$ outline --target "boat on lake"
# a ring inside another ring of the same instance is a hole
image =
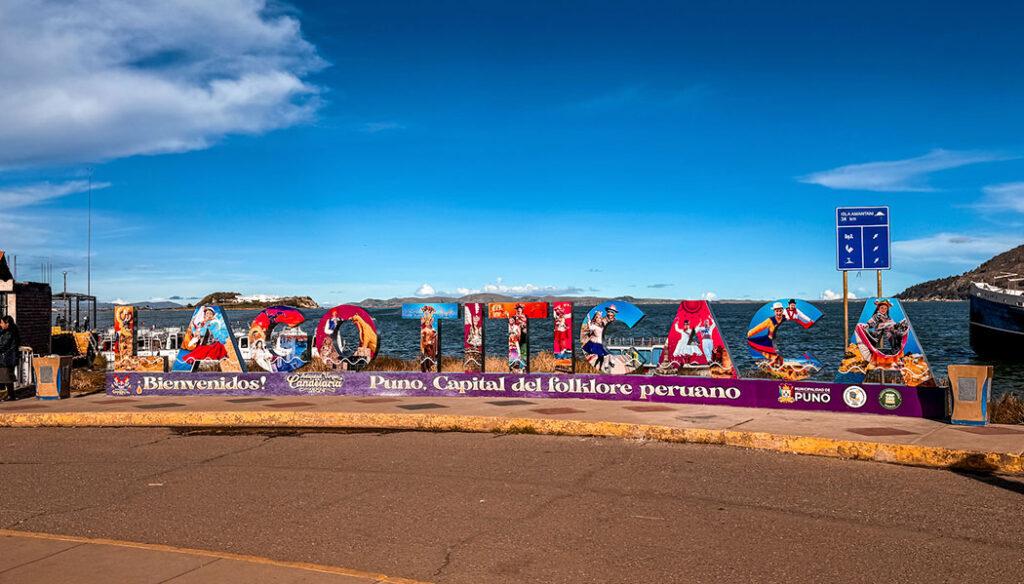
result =
[[[621,355],[627,358],[627,365],[631,370],[642,369],[650,372],[658,366],[667,341],[667,337],[632,337],[630,338],[610,338],[604,347],[613,355]]]
[[[1024,290],[1004,288],[977,282],[970,288],[970,344],[975,353],[983,357],[990,357],[1020,359],[1024,358]]]

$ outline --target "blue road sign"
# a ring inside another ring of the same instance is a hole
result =
[[[891,269],[889,207],[841,207],[836,209],[837,259],[837,269],[841,271],[858,270],[886,270]]]

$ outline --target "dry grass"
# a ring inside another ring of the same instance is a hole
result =
[[[405,360],[395,357],[379,354],[361,371],[419,371],[418,361],[412,360]]]
[[[105,369],[98,370],[83,368],[74,368],[71,373],[70,390],[74,393],[92,393],[105,391],[106,375]]]
[[[999,400],[989,404],[989,420],[991,423],[1004,424],[1024,424],[1024,400],[1012,394],[1004,394]]]
[[[312,358],[310,362],[302,368],[302,371],[320,372],[327,371],[332,371],[333,369],[325,364],[319,357],[314,357],[316,358]]]

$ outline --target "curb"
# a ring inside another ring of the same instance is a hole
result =
[[[138,549],[155,552],[193,555],[245,562],[256,564],[354,577],[381,584],[432,584],[427,582],[390,576],[385,574],[366,572],[331,566],[303,562],[281,561],[263,557],[172,546],[161,544],[150,544],[146,543],[35,532],[20,531],[0,528],[0,536],[30,538],[95,545]]]
[[[0,427],[22,428],[37,427],[245,427],[397,429],[402,430],[478,432],[610,437],[696,444],[712,444],[779,452],[927,467],[1024,475],[1024,453],[998,453],[927,446],[892,444],[754,432],[684,428],[642,424],[462,415],[383,413],[317,412],[206,411],[202,412],[89,412],[0,414]]]

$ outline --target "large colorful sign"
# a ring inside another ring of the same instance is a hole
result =
[[[731,356],[709,305],[706,301],[683,301],[679,305],[675,319],[670,328],[658,367],[654,372],[658,375],[695,375],[722,378],[733,378],[737,377]]]
[[[761,379],[715,379],[704,377],[672,377],[542,374],[490,374],[391,372],[296,372],[287,373],[192,374],[130,373],[108,375],[108,395],[131,396],[234,395],[245,396],[274,395],[346,395],[517,398],[578,398],[685,404],[723,405],[805,411],[822,411],[934,417],[941,416],[944,409],[943,392],[932,389],[898,386],[864,386],[823,382],[795,382]]]
[[[419,319],[420,352],[419,367],[421,372],[440,371],[440,320],[445,319],[458,319],[458,303],[411,303],[402,305],[402,319]]]
[[[806,329],[810,328],[822,315],[821,311],[806,301],[794,299],[781,299],[764,305],[756,312],[751,321],[747,336],[750,354],[760,369],[772,377],[780,379],[795,380],[805,379],[822,369],[822,364],[808,352],[797,358],[785,358],[776,350],[775,341],[778,328],[788,322],[792,322]]]
[[[528,322],[530,318],[547,318],[547,303],[539,302],[519,302],[515,303],[489,303],[489,318],[507,319],[509,328],[508,339],[508,346],[509,352],[508,359],[509,373],[529,373],[529,365]]]
[[[223,372],[246,372],[245,364],[241,358],[233,335],[220,306],[204,305],[197,307],[185,333],[179,352],[172,367],[172,371],[182,372],[196,370],[205,362]]]
[[[483,303],[466,303],[464,307],[464,372],[469,373],[481,373],[485,371],[484,334],[483,315]]]
[[[125,359],[129,359],[137,355],[137,341],[135,333],[137,318],[137,309],[132,306],[116,306],[113,311],[114,325],[114,347],[115,363]]]
[[[119,395],[196,394],[236,395],[250,392],[278,394],[371,394],[406,391],[400,395],[479,395],[492,390],[497,395],[571,396],[604,399],[629,399],[809,409],[929,415],[933,395],[941,403],[941,392],[927,389],[935,383],[921,347],[898,301],[889,298],[870,301],[860,317],[835,383],[802,381],[822,366],[809,352],[798,358],[783,358],[776,347],[776,333],[787,321],[808,329],[822,316],[817,307],[798,299],[783,299],[763,305],[754,315],[747,336],[750,353],[766,373],[778,379],[740,379],[709,303],[702,301],[681,301],[652,375],[632,375],[639,367],[638,360],[608,341],[608,329],[619,323],[631,329],[645,314],[625,300],[604,302],[590,309],[580,326],[580,344],[587,361],[602,374],[589,376],[573,374],[572,304],[565,302],[554,303],[554,374],[529,374],[528,319],[547,317],[547,303],[491,303],[486,316],[509,321],[509,374],[484,374],[483,304],[464,305],[465,373],[439,374],[439,319],[459,319],[458,304],[429,303],[404,305],[402,317],[420,320],[421,373],[355,373],[370,363],[378,351],[379,338],[374,320],[363,308],[343,304],[327,311],[318,324],[312,355],[320,358],[329,371],[304,371],[306,345],[282,332],[272,351],[271,332],[278,323],[293,329],[306,319],[299,310],[281,305],[264,310],[253,321],[248,332],[253,362],[270,373],[248,375],[220,306],[199,306],[191,319],[171,374],[163,374],[163,363],[144,363],[141,357],[122,357],[118,362],[128,372],[108,376],[108,392]],[[129,310],[116,310],[117,352],[127,355],[132,349],[135,313]],[[351,344],[338,335],[344,321],[353,324],[359,340]],[[205,362],[206,374],[195,371]]]
[[[634,372],[641,365],[628,355],[611,353],[605,346],[608,327],[616,323],[621,323],[630,329],[644,317],[644,313],[631,303],[623,301],[601,303],[590,310],[581,325],[580,334],[580,344],[585,357],[590,365],[602,373],[622,375]]]
[[[836,376],[836,382],[862,383],[866,381],[873,383],[883,383],[887,381],[886,372],[895,372],[900,383],[911,386],[934,386],[935,382],[923,350],[898,299],[897,298],[870,300],[866,303],[846,349],[845,357]]]
[[[573,306],[571,302],[553,302],[553,309],[554,331],[553,341],[554,371],[560,373],[571,373],[575,372],[574,345],[572,341],[572,310]]]
[[[308,335],[295,327],[306,321],[300,310],[285,306],[275,306],[263,310],[252,321],[248,335],[248,339],[253,361],[263,370],[273,372],[286,372],[298,369],[307,364],[303,357],[308,349]],[[279,324],[288,327],[278,337],[276,346],[272,346],[272,331]]]
[[[166,370],[166,358],[156,355],[138,356],[138,341],[136,325],[138,321],[137,309],[132,306],[116,306],[113,311],[114,323],[114,356],[113,371],[153,371],[162,372]]]
[[[335,370],[358,370],[366,366],[376,355],[378,348],[378,335],[375,321],[366,311],[359,307],[348,305],[341,305],[333,308],[323,315],[317,327],[314,353],[326,366]],[[338,336],[340,325],[344,322],[350,322],[355,325],[358,335],[358,343],[353,347]]]

